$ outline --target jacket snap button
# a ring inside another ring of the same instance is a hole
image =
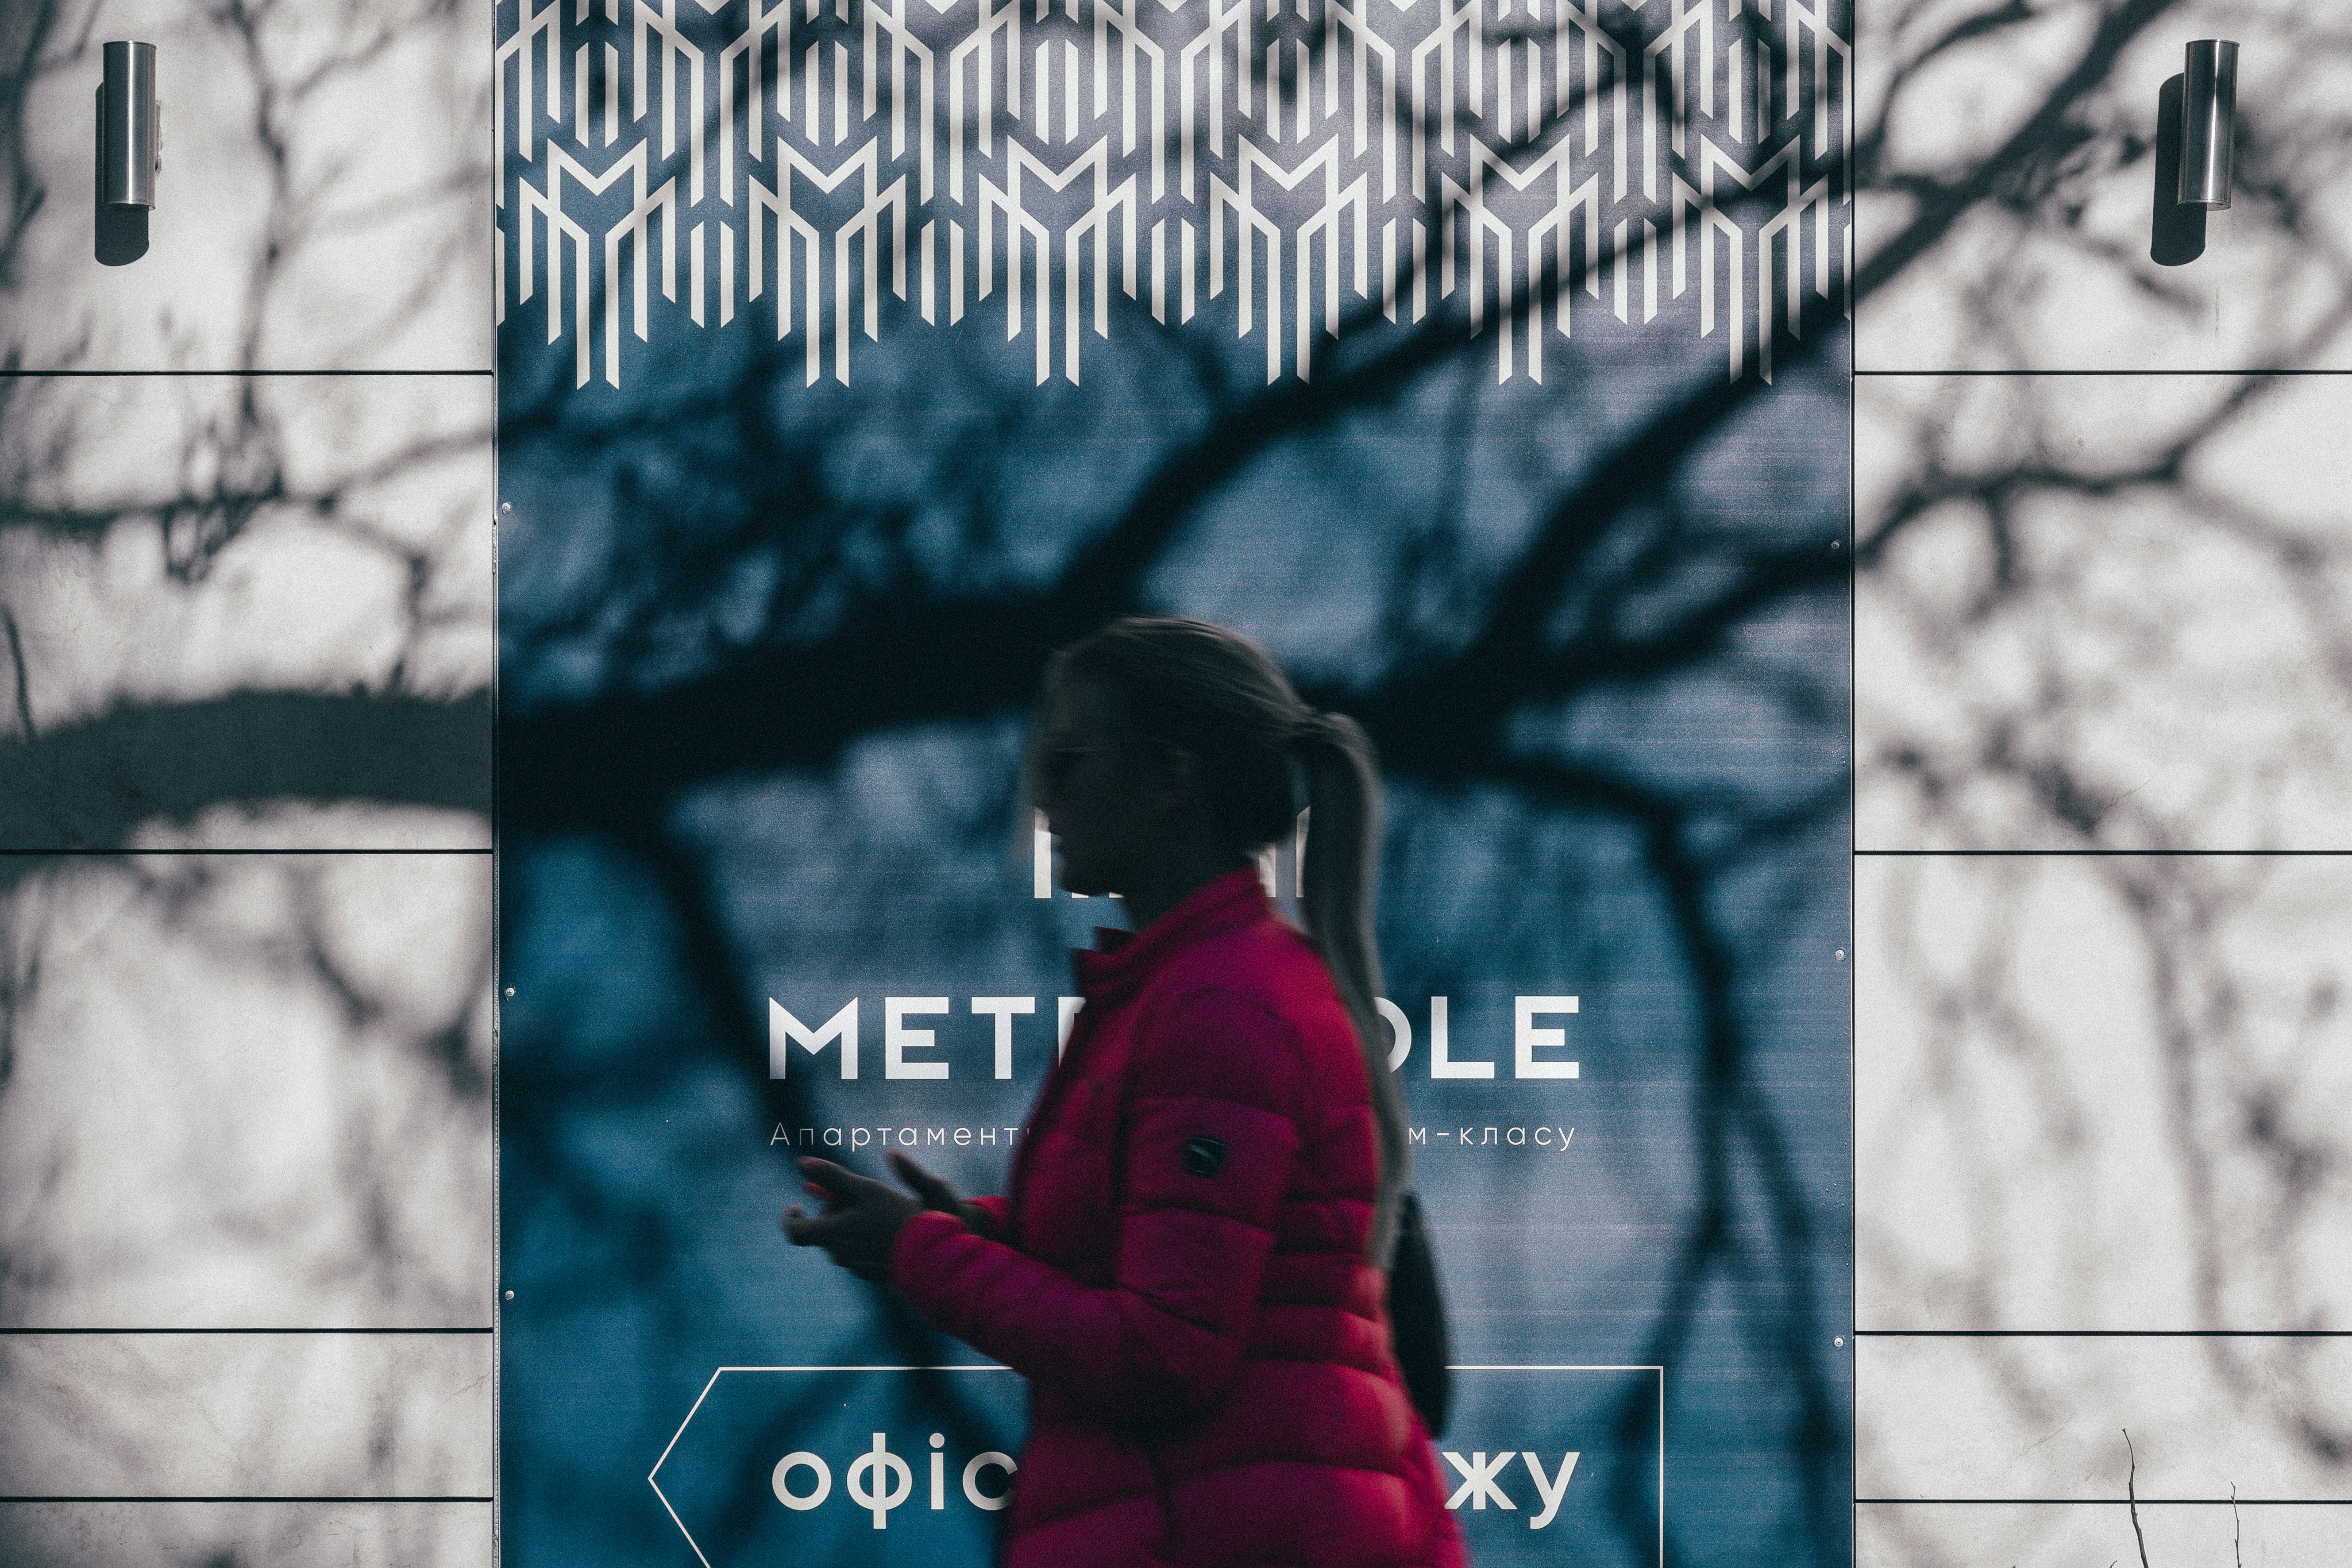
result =
[[[1208,1136],[1195,1136],[1186,1141],[1182,1147],[1182,1164],[1187,1173],[1201,1177],[1213,1176],[1224,1167],[1230,1156],[1230,1147],[1223,1141]]]

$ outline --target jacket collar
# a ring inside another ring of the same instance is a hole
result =
[[[1265,916],[1269,908],[1256,868],[1253,864],[1221,875],[1202,885],[1139,932],[1115,928],[1096,928],[1097,949],[1073,951],[1073,965],[1077,983],[1089,1005],[1110,1005],[1132,994],[1173,955],[1208,937]]]

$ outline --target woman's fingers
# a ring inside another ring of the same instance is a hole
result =
[[[905,1218],[916,1209],[916,1200],[887,1184],[862,1176],[827,1161],[809,1156],[798,1162],[806,1193],[823,1201],[822,1211],[813,1215],[796,1204],[786,1208],[780,1224],[795,1246],[821,1247],[834,1262],[866,1280],[887,1280],[889,1249]],[[921,1179],[927,1195],[934,1190],[946,1195],[946,1206],[953,1205],[952,1193],[940,1182],[909,1164],[899,1168]]]
[[[834,1262],[855,1271],[863,1261],[856,1234],[837,1218],[824,1215],[809,1216],[795,1208],[786,1213],[782,1226],[792,1243],[798,1247],[815,1247],[824,1250]]]
[[[799,1161],[805,1192],[826,1202],[829,1209],[865,1203],[878,1195],[896,1195],[896,1191],[887,1183],[865,1176],[835,1164],[812,1156]]]
[[[909,1157],[892,1149],[887,1154],[901,1181],[931,1209],[952,1213],[959,1212],[960,1201],[953,1188],[944,1181],[929,1173]]]
[[[797,1163],[804,1181],[845,1195],[863,1186],[881,1185],[842,1166],[816,1157],[803,1157]]]

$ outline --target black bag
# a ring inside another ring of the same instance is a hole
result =
[[[1411,1400],[1433,1439],[1442,1435],[1450,1411],[1450,1342],[1438,1275],[1416,1194],[1407,1192],[1402,1201],[1396,1246],[1388,1281],[1388,1307],[1396,1357]]]

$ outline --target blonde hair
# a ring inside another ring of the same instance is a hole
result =
[[[1071,681],[1099,682],[1122,697],[1139,736],[1191,753],[1212,827],[1235,857],[1247,857],[1292,831],[1298,809],[1294,779],[1302,784],[1310,817],[1301,881],[1300,909],[1353,1026],[1367,1072],[1377,1129],[1379,1183],[1366,1258],[1385,1270],[1392,1257],[1411,1167],[1402,1091],[1386,1062],[1386,1031],[1375,1010],[1382,981],[1373,922],[1381,798],[1375,748],[1353,720],[1307,706],[1273,658],[1255,642],[1225,627],[1190,618],[1138,616],[1118,619],[1055,656],[1047,669],[1047,698]],[[1033,749],[1044,726],[1032,728]]]

